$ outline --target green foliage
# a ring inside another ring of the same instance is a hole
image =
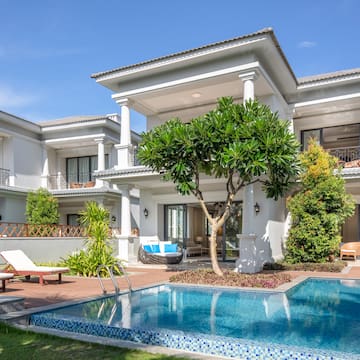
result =
[[[106,209],[101,207],[95,202],[86,202],[86,209],[80,213],[80,223],[87,228],[88,239],[86,241],[86,250],[81,250],[71,255],[65,260],[66,266],[68,266],[73,273],[85,276],[96,276],[97,269],[99,265],[105,265],[109,267],[115,266],[115,272],[115,273],[120,274],[120,270],[114,265],[119,261],[113,255],[113,250],[109,242],[110,224],[109,211]],[[104,269],[102,269],[100,274],[103,276],[109,276],[108,272]]]
[[[249,101],[245,104],[234,104],[232,97],[220,98],[216,109],[187,123],[183,123],[178,119],[172,119],[144,134],[138,155],[141,162],[156,171],[165,171],[163,178],[174,182],[178,191],[185,196],[191,193],[199,196],[199,176],[201,172],[211,176],[227,178],[232,192],[237,191],[256,177],[265,176],[264,189],[268,196],[276,199],[286,191],[291,183],[291,179],[297,174],[296,157],[298,149],[298,144],[294,136],[289,130],[289,123],[279,119],[277,113],[272,113],[269,107],[256,101]],[[241,179],[234,184],[234,177]]]
[[[27,197],[26,210],[27,224],[57,224],[59,220],[59,216],[58,203],[57,199],[53,197],[51,193],[47,190],[43,188],[39,188],[38,190],[28,193]]]
[[[277,114],[271,112],[270,108],[256,101],[249,101],[244,104],[236,104],[231,97],[224,97],[219,100],[216,108],[204,115],[193,119],[188,123],[184,123],[179,119],[173,119],[143,134],[143,140],[139,147],[138,156],[141,163],[148,166],[154,171],[162,173],[164,181],[173,181],[178,192],[183,195],[193,194],[199,201],[205,214],[212,226],[212,233],[210,239],[210,250],[213,268],[218,275],[224,275],[218,265],[216,253],[216,232],[224,223],[228,216],[235,195],[245,186],[256,181],[261,181],[268,197],[277,199],[285,193],[298,173],[297,154],[299,145],[295,137],[289,130],[289,123],[278,118]],[[213,217],[207,210],[201,187],[201,178],[203,174],[217,178],[224,178],[225,189],[227,194],[224,204]]]
[[[345,192],[345,183],[337,166],[337,159],[329,154],[313,141],[310,143],[309,150],[300,155],[300,159],[303,169],[301,176],[301,188],[299,192],[288,201],[288,207],[291,213],[292,220],[292,224],[286,246],[287,248],[286,261],[290,263],[311,262],[318,262],[322,263],[328,261],[338,250],[341,239],[340,230],[346,219],[353,214],[355,206],[351,196]]]

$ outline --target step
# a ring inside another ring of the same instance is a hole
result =
[[[4,314],[12,312],[19,311],[23,310],[25,308],[24,303],[24,298],[20,297],[1,295],[0,296],[0,314]]]

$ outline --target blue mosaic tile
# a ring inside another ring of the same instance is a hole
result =
[[[320,350],[298,348],[294,347],[274,345],[263,346],[265,345],[253,341],[222,337],[196,334],[184,333],[180,331],[157,331],[138,329],[131,329],[114,327],[82,321],[70,319],[59,319],[53,318],[44,313],[42,314],[33,314],[29,320],[32,325],[48,328],[52,328],[65,331],[124,340],[164,347],[201,353],[221,356],[225,356],[236,359],[246,359],[251,360],[258,359],[295,360],[360,360],[359,356],[354,354]]]

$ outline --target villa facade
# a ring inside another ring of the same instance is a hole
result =
[[[160,175],[140,165],[134,165],[128,162],[133,149],[129,139],[131,125],[130,108],[146,116],[148,130],[174,117],[178,117],[185,122],[214,108],[219,97],[231,96],[238,102],[256,98],[266,104],[282,118],[290,121],[292,129],[305,149],[310,137],[316,137],[323,147],[343,161],[346,167],[343,172],[348,190],[360,205],[360,121],[359,101],[360,97],[360,69],[356,69],[302,78],[296,78],[276,38],[272,29],[264,29],[255,33],[135,64],[91,75],[96,82],[112,91],[112,97],[121,107],[121,141],[118,147],[118,162],[115,167],[97,172],[96,177],[114,184],[128,192],[135,188],[139,191],[140,207],[140,236],[157,236],[162,240],[170,240],[184,246],[189,256],[207,254],[209,227],[195,197],[178,195],[172,182],[163,182]],[[289,221],[284,198],[276,202],[266,198],[259,185],[253,184],[238,194],[232,213],[218,239],[219,256],[225,260],[238,258],[239,243],[252,243],[251,252],[255,254],[257,264],[282,258]],[[205,177],[201,179],[205,189],[204,196],[210,207],[217,207],[225,198],[225,185],[223,180]],[[129,201],[122,201],[122,224],[123,258],[128,254],[127,241],[131,242],[130,225],[131,213]],[[356,215],[348,221],[343,230],[344,241],[360,241],[359,212],[357,204]],[[242,252],[245,256],[249,249],[245,247]]]
[[[120,227],[121,190],[115,185],[93,178],[94,171],[108,169],[118,163],[116,147],[120,138],[120,123],[118,114],[102,116],[82,116],[72,117],[39,123],[33,123],[4,112],[0,112],[0,221],[10,223],[26,223],[25,215],[26,199],[28,193],[41,187],[49,190],[59,200],[60,224],[76,225],[79,211],[84,209],[85,202],[93,200],[106,207],[110,210],[113,227]],[[138,195],[135,189],[131,194],[131,205],[134,209],[131,225],[133,229],[138,227]],[[138,134],[131,132],[130,139],[134,146],[139,142],[140,138]]]
[[[295,76],[276,38],[272,29],[264,29],[255,33],[92,75],[96,82],[112,91],[112,97],[120,108],[120,115],[92,116],[80,116],[39,123],[33,123],[0,111],[0,222],[25,222],[25,206],[27,193],[40,187],[48,188],[59,200],[62,224],[74,224],[78,213],[84,206],[85,201],[94,200],[110,209],[112,226],[121,228],[119,239],[119,257],[126,260],[135,259],[140,240],[156,236],[161,240],[171,241],[185,247],[187,256],[200,256],[208,254],[209,225],[195,197],[178,195],[172,182],[163,182],[160,174],[154,172],[136,162],[136,148],[140,140],[139,135],[131,131],[131,109],[146,116],[147,130],[176,116],[185,122],[214,108],[219,97],[231,96],[238,102],[256,98],[266,104],[282,118],[289,120],[292,129],[305,149],[310,138],[315,137],[323,147],[336,156],[344,163],[343,175],[346,180],[347,191],[353,195],[357,204],[355,215],[343,227],[343,241],[360,241],[359,211],[360,195],[360,68],[302,78]],[[245,188],[238,194],[229,218],[218,236],[218,256],[224,260],[236,260],[239,268],[246,267],[250,257],[256,258],[253,266],[260,267],[264,262],[277,260],[283,256],[289,222],[284,198],[277,201],[267,199],[257,183]],[[226,198],[225,181],[204,176],[201,180],[207,205],[215,210]],[[134,227],[140,230],[140,238],[134,232]]]

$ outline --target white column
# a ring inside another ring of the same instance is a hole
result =
[[[115,146],[118,151],[118,163],[117,168],[121,169],[122,168],[127,168],[132,165],[130,160],[131,150],[131,141],[130,120],[130,116],[129,103],[128,99],[121,99],[116,102],[121,106],[121,127],[120,140],[120,144]]]
[[[98,147],[98,162],[97,171],[100,171],[105,170],[105,153],[104,138],[98,138],[94,140],[97,143]]]
[[[130,196],[130,190],[128,186],[121,186],[120,189],[122,193],[121,202],[121,235],[124,236],[130,236],[131,234],[131,217]]]
[[[254,100],[255,98],[254,81],[256,80],[257,76],[257,72],[255,71],[248,71],[250,72],[243,73],[239,75],[239,77],[243,82],[243,100],[244,104],[247,100]]]
[[[48,188],[49,167],[48,158],[47,149],[45,144],[42,144],[42,169],[41,182],[41,186],[44,188]],[[50,183],[50,188],[52,187],[52,183]]]

